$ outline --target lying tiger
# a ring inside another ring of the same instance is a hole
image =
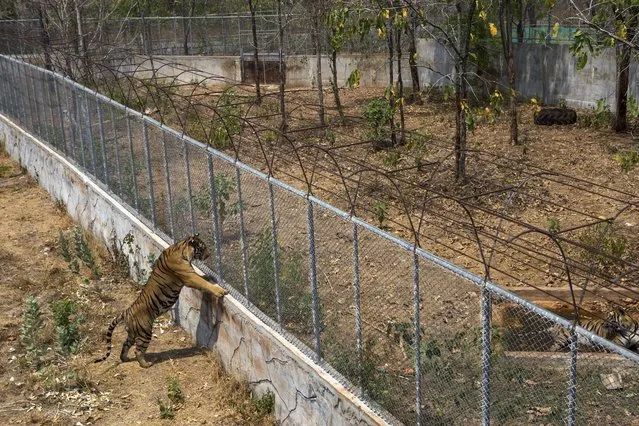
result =
[[[634,351],[639,352],[639,322],[626,314],[624,310],[620,308],[616,308],[604,318],[591,319],[580,323],[581,327],[608,340],[618,345]],[[554,351],[559,351],[567,349],[570,344],[570,330],[562,328],[556,332],[557,336],[556,342],[550,349]],[[588,339],[578,336],[577,341],[579,345],[584,345],[590,347],[595,346]]]
[[[166,248],[161,254],[157,260],[146,284],[133,304],[113,319],[106,333],[106,338],[108,347],[106,355],[94,362],[102,362],[110,356],[112,349],[112,334],[117,325],[124,320],[128,335],[122,347],[120,358],[123,362],[128,361],[128,354],[130,349],[134,344],[136,358],[141,367],[146,368],[150,367],[153,363],[145,360],[145,353],[151,340],[153,323],[156,318],[170,309],[178,299],[181,289],[185,286],[210,293],[217,298],[222,298],[228,292],[218,285],[209,283],[195,272],[192,266],[192,260],[206,260],[210,254],[208,249],[204,242],[196,234]]]

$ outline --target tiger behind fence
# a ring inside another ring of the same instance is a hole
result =
[[[626,314],[623,309],[616,308],[604,318],[598,318],[580,322],[581,327],[608,340],[627,349],[639,352],[639,322]],[[569,329],[562,328],[556,332],[556,342],[552,345],[551,350],[556,351],[561,351],[567,349],[570,345],[570,335],[571,333]],[[578,345],[593,348],[597,346],[587,338],[578,335],[577,341]]]
[[[155,319],[170,309],[178,299],[181,290],[184,286],[210,293],[217,298],[222,298],[227,292],[220,285],[210,283],[196,273],[192,266],[192,260],[206,260],[210,254],[208,249],[204,242],[195,234],[166,248],[157,259],[147,283],[131,306],[114,318],[105,334],[108,347],[106,355],[94,362],[102,362],[110,356],[112,349],[112,335],[115,328],[123,320],[127,333],[127,337],[122,347],[120,358],[123,362],[128,361],[128,353],[131,347],[135,345],[135,356],[141,367],[146,368],[151,366],[152,362],[146,361],[144,356],[152,337],[152,328]]]

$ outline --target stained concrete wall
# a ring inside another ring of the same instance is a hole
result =
[[[576,70],[576,60],[570,52],[567,44],[554,45],[530,44],[515,44],[515,57],[517,73],[517,93],[522,100],[540,96],[546,103],[553,104],[564,98],[568,105],[579,107],[594,107],[598,99],[604,98],[614,111],[614,104],[616,81],[616,66],[614,49],[607,49],[598,56],[590,59],[583,70]],[[361,86],[384,88],[389,82],[388,57],[384,54],[355,54],[343,53],[338,56],[337,67],[338,84],[342,87],[353,70],[358,69],[362,72]],[[419,39],[417,47],[418,67],[422,89],[430,85],[450,84],[449,78],[452,74],[454,63],[444,47],[432,40]],[[162,61],[175,62],[234,81],[241,81],[241,69],[239,59],[231,57],[177,56],[159,57]],[[287,75],[287,87],[316,87],[316,75],[317,63],[315,57],[298,55],[286,57]],[[631,66],[629,95],[639,98],[639,66],[635,61]],[[328,87],[330,70],[328,56],[322,57],[322,78],[324,87]],[[502,84],[506,85],[504,58],[500,55],[492,58],[497,70],[501,70]],[[407,59],[402,62],[402,74],[405,87],[412,87]],[[163,67],[161,73],[173,76],[177,73],[169,67]],[[192,76],[187,73],[179,78],[184,81],[190,81]]]
[[[203,299],[201,292],[185,288],[181,294],[177,307],[179,324],[192,334],[194,343],[207,346],[217,352],[226,370],[253,385],[258,395],[269,390],[275,394],[275,417],[285,425],[356,425],[391,424],[371,410],[357,397],[347,390],[306,355],[265,324],[229,294],[220,304]],[[71,163],[41,142],[25,132],[0,114],[0,141],[13,159],[21,164],[53,198],[64,202],[70,216],[108,245],[113,235],[120,240],[130,232],[141,249],[136,260],[143,263],[150,253],[158,254],[168,244],[121,204],[119,200],[90,179]]]
[[[524,44],[516,46],[516,67],[518,71],[517,86],[518,91],[522,97],[541,96],[546,103],[557,103],[561,97],[566,100],[567,104],[579,107],[594,107],[598,99],[604,98],[614,111],[615,107],[616,69],[615,53],[613,49],[604,50],[601,55],[589,59],[586,67],[582,70],[576,70],[576,60],[569,51],[569,44],[544,46],[539,44]],[[635,62],[631,64],[630,75],[629,95],[639,98],[639,65]]]

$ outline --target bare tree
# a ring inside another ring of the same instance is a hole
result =
[[[46,16],[43,12],[42,5],[39,1],[35,5],[37,9],[38,19],[39,24],[40,28],[40,33],[41,41],[45,62],[45,68],[48,70],[52,70],[51,49],[51,37],[50,39],[48,20]]]
[[[330,38],[331,54],[329,63],[331,74],[330,83],[334,98],[335,105],[339,115],[341,124],[345,119],[343,108],[340,97],[340,91],[337,78],[337,56],[339,51],[343,48],[344,44],[349,36],[349,28],[347,25],[349,17],[349,8],[341,2],[337,2],[331,9],[326,18],[326,22],[330,29],[331,34]]]
[[[196,0],[190,0],[188,9],[186,9],[186,1],[183,2],[183,13],[186,17],[186,19],[182,18],[184,36],[183,47],[185,55],[189,55],[189,42],[191,37],[192,25],[192,17],[194,13]]]
[[[473,0],[458,0],[452,5],[445,3],[429,4],[422,9],[416,0],[406,0],[407,5],[414,10],[427,34],[439,42],[454,62],[454,73],[449,77],[455,88],[455,133],[454,142],[455,164],[455,177],[460,182],[466,182],[467,132],[469,125],[473,125],[472,117],[468,101],[468,79],[471,49],[471,36],[473,28],[473,23],[478,14],[478,3]]]
[[[417,65],[417,55],[416,36],[419,23],[417,16],[414,9],[409,9],[409,21],[407,27],[409,42],[408,55],[409,53],[409,67],[411,75],[412,85],[411,102],[421,104],[422,102],[420,94],[421,86],[420,87],[419,71]]]
[[[389,90],[387,91],[389,104],[391,111],[395,111],[396,105],[396,99],[394,87],[395,82],[394,75],[394,65],[395,45],[393,20],[395,16],[394,0],[389,0],[388,18],[385,23],[386,29],[386,38],[388,51],[389,69]],[[394,117],[394,113],[390,118],[389,125],[390,123],[391,141],[392,146],[396,146],[397,144],[396,126]]]
[[[280,102],[279,102],[281,118],[280,129],[281,132],[286,132],[288,126],[287,124],[285,102],[285,69],[283,56],[284,54],[284,29],[282,21],[282,0],[277,0],[277,15],[278,23],[279,55],[279,96]]]
[[[512,3],[515,0],[499,0],[498,7],[498,14],[500,29],[500,34],[504,56],[505,57],[508,77],[509,89],[510,123],[510,142],[514,145],[518,145],[518,124],[516,98],[515,66],[513,46],[512,33],[513,22]]]
[[[325,115],[324,98],[322,76],[322,32],[321,23],[323,19],[324,12],[319,2],[311,2],[310,6],[311,10],[312,28],[312,36],[316,59],[316,76],[318,95],[318,117],[320,126],[325,126]]]
[[[398,143],[402,145],[405,141],[405,128],[404,105],[404,93],[401,63],[402,59],[401,36],[402,32],[406,29],[407,23],[407,15],[408,17],[407,9],[400,8],[400,0],[394,0],[393,3],[396,18],[393,23],[395,34],[395,43],[397,51],[397,77],[398,99],[397,103],[399,107],[400,119],[400,135]]]
[[[253,0],[247,0],[248,5],[251,17],[251,22],[252,36],[254,51],[254,80],[256,91],[256,102],[258,105],[261,104],[260,78],[259,55],[258,48],[257,27],[256,22],[255,9]]]

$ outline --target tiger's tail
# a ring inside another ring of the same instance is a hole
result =
[[[112,336],[113,332],[117,325],[121,322],[124,317],[126,310],[115,317],[111,323],[107,331],[106,336],[107,345],[108,345],[107,351],[104,357],[98,359],[93,362],[98,363],[104,361],[109,358],[112,351]]]

